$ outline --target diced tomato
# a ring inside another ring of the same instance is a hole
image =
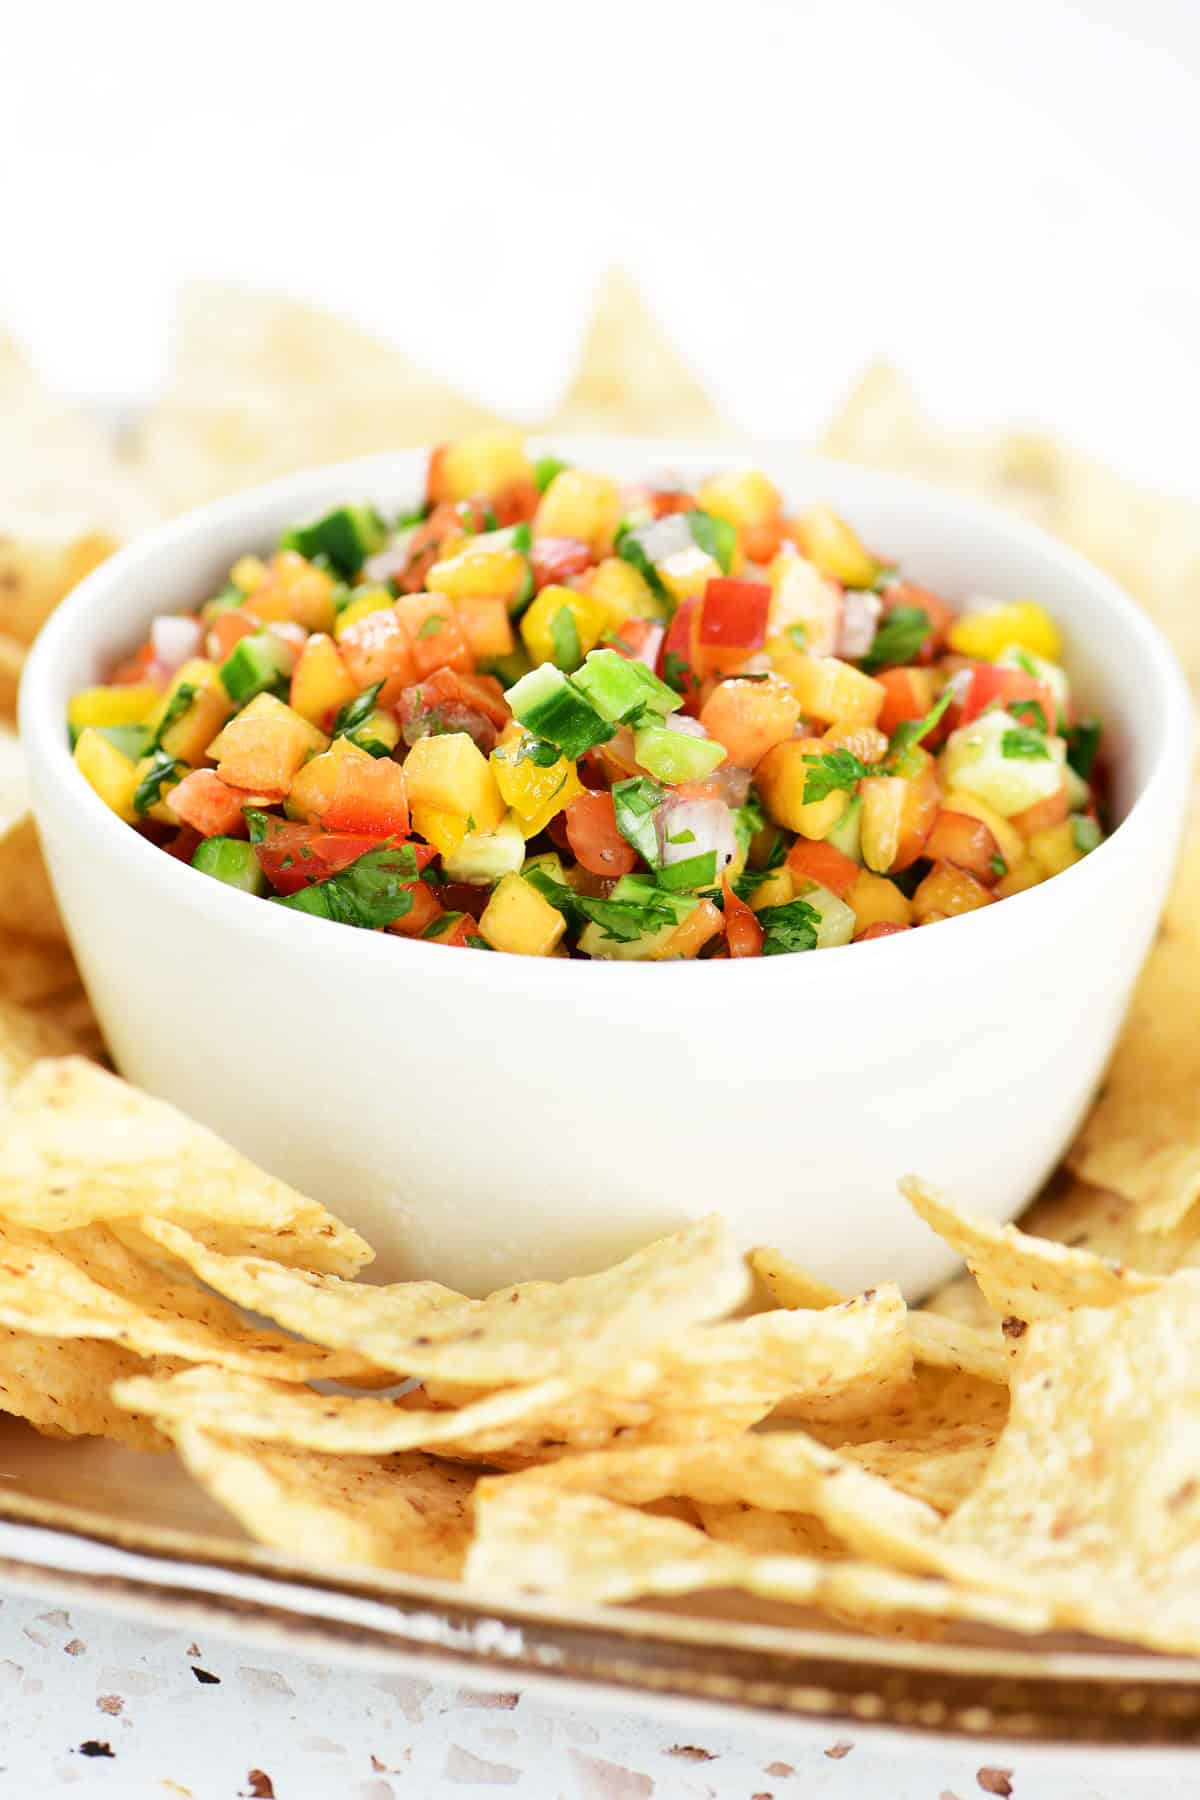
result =
[[[444,500],[434,505],[430,515],[416,527],[408,546],[408,559],[396,585],[405,593],[423,591],[428,571],[440,557],[442,543],[450,536],[461,534],[467,527],[476,532],[483,529],[486,516],[486,502],[474,501],[460,503]],[[434,464],[440,453],[436,450],[431,457],[430,467],[432,482]]]
[[[657,662],[665,634],[663,625],[655,620],[631,618],[625,621],[605,641],[605,647],[610,648],[628,660],[648,661],[652,667]]]
[[[771,600],[771,590],[769,584],[724,577],[714,577],[708,581],[702,600],[699,623],[699,641],[703,646],[742,650],[748,653],[761,648],[765,641],[767,621]]]
[[[889,613],[899,607],[918,609],[927,613],[932,630],[916,659],[921,663],[930,663],[943,645],[946,634],[955,615],[952,608],[938,596],[929,590],[907,581],[890,584],[883,592],[881,620],[885,620]]]
[[[683,490],[663,489],[652,489],[644,494],[645,502],[656,519],[679,513],[696,510],[696,497],[691,493]]]
[[[571,852],[585,869],[602,876],[618,876],[631,873],[637,864],[637,854],[617,829],[612,793],[588,791],[571,801],[564,811],[565,829]]]
[[[466,912],[476,919],[482,915],[490,897],[490,887],[465,883],[445,883],[437,889],[438,896],[445,910]]]
[[[422,679],[437,669],[447,667],[463,672],[474,670],[474,661],[452,601],[443,595],[420,592],[405,595],[396,603],[396,613],[409,638],[413,667],[417,679]],[[365,624],[378,615],[370,614],[360,623]]]
[[[467,732],[486,755],[495,747],[499,734],[511,717],[500,683],[493,677],[443,668],[401,692],[396,708],[405,743],[412,745],[420,737],[436,732]]]
[[[1065,785],[1055,793],[1035,803],[1012,817],[1010,823],[1025,836],[1031,836],[1035,833],[1063,823],[1069,815],[1069,808]]]
[[[580,574],[594,562],[591,546],[573,537],[547,537],[535,538],[530,557],[535,589],[539,593],[543,587],[565,583],[569,577]]]
[[[383,706],[394,705],[404,688],[414,681],[418,673],[409,634],[394,608],[388,607],[365,615],[345,631],[339,643],[342,659],[358,691],[383,681],[377,704]]]
[[[197,848],[203,840],[203,835],[188,824],[181,826],[171,839],[162,846],[168,854],[183,862],[190,864]],[[174,791],[171,797],[173,802]]]
[[[498,527],[503,528],[525,522],[531,522],[535,517],[541,498],[540,491],[532,481],[522,481],[514,484],[491,499],[491,509]]]
[[[984,663],[976,666],[962,702],[959,723],[966,724],[993,705],[1012,711],[1022,724],[1041,729],[1054,732],[1056,724],[1056,710],[1053,694],[1049,687],[1023,670],[999,667],[993,664]],[[1042,718],[1032,711],[1021,707],[1023,701],[1034,703],[1041,708]]]
[[[230,788],[212,769],[197,769],[190,772],[169,794],[170,807],[182,821],[202,837],[217,836],[245,836],[246,828],[242,810],[245,800],[245,794]]]
[[[800,838],[793,844],[786,858],[786,865],[795,876],[815,882],[827,888],[840,898],[844,898],[861,873],[859,865],[835,846],[822,840],[808,840]]]
[[[912,929],[908,924],[879,921],[869,926],[861,932],[855,935],[854,942],[864,942],[886,937]]]
[[[405,885],[412,897],[412,907],[409,913],[389,924],[385,930],[406,937],[420,937],[425,929],[443,910],[431,886],[418,880]]]
[[[440,907],[421,935],[421,941],[444,947],[469,947],[469,940],[477,934],[478,922],[472,914]]]
[[[672,800],[726,799],[726,792],[724,784],[716,775],[704,779],[681,783],[672,786],[670,792]]]
[[[974,817],[944,809],[939,811],[924,848],[924,854],[934,861],[943,861],[970,872],[987,885],[993,884],[1003,871],[995,862],[999,852],[995,837],[987,825]]]
[[[699,683],[693,663],[691,644],[693,618],[697,613],[699,602],[693,599],[684,602],[677,608],[666,634],[657,672],[661,679],[683,696],[683,711],[693,716],[699,716]]]
[[[262,629],[261,623],[256,616],[241,608],[235,608],[219,613],[209,627],[207,647],[211,660],[220,663],[228,657],[241,639]]]
[[[256,855],[265,875],[279,893],[292,893],[326,879],[370,851],[380,849],[380,838],[374,836],[324,831],[318,826],[295,822],[271,820],[265,839],[255,846]],[[412,841],[410,847],[416,857],[418,871],[437,853],[429,846]]]
[[[890,737],[901,723],[923,718],[932,709],[934,698],[934,679],[931,671],[921,668],[899,667],[881,671],[874,678],[885,688],[885,699],[877,721],[879,729]]]
[[[405,837],[409,829],[409,811],[403,771],[400,765],[386,758],[340,756],[336,759],[337,779],[329,803],[320,813],[320,822],[331,830],[355,833],[368,832],[379,836]]]
[[[109,684],[118,686],[139,684],[153,678],[154,652],[151,644],[148,640],[136,653],[119,664],[109,678]]]
[[[749,957],[761,955],[764,930],[752,908],[736,894],[727,873],[723,877],[725,934],[730,957]]]

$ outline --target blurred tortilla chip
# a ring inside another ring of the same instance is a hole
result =
[[[655,437],[720,435],[724,422],[701,385],[648,310],[635,285],[624,271],[614,268],[604,279],[581,349],[577,371],[560,406],[541,429],[548,433],[628,433]]]
[[[230,1440],[194,1425],[179,1425],[173,1437],[188,1471],[203,1488],[231,1512],[252,1536],[275,1549],[321,1565],[357,1564],[449,1579],[460,1575],[471,1531],[472,1472],[414,1452],[386,1458],[328,1456]]]
[[[0,1218],[52,1232],[147,1214],[269,1231],[278,1238],[282,1254],[309,1259],[312,1267],[354,1272],[373,1255],[357,1233],[175,1110],[77,1057],[40,1063],[11,1091],[9,1109],[0,1121]]]
[[[32,816],[25,814],[0,832],[0,932],[20,932],[37,939],[65,942],[64,929]]]
[[[147,1417],[121,1407],[110,1395],[117,1381],[135,1378],[154,1365],[116,1343],[55,1338],[0,1327],[0,1412],[23,1418],[46,1435],[59,1437],[94,1436],[112,1439],[138,1450],[166,1450],[170,1445]]]

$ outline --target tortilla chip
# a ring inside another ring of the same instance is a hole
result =
[[[0,1328],[0,1412],[23,1418],[45,1434],[58,1437],[95,1436],[113,1439],[137,1450],[166,1450],[169,1444],[148,1418],[120,1406],[110,1396],[114,1382],[137,1378],[152,1365],[115,1343],[48,1337]]]
[[[728,1226],[714,1214],[656,1242],[607,1271],[558,1283],[534,1282],[498,1291],[484,1300],[467,1299],[433,1282],[416,1282],[374,1287],[280,1266],[260,1258],[217,1256],[169,1225],[143,1220],[148,1235],[183,1258],[200,1278],[232,1300],[332,1348],[356,1348],[380,1366],[408,1374],[494,1387],[607,1365],[617,1356],[630,1357],[639,1346],[663,1342],[690,1325],[725,1314],[745,1296],[748,1275]]]
[[[649,312],[634,283],[619,268],[606,275],[581,350],[577,372],[560,406],[542,429],[546,432],[628,433],[652,436],[711,436],[723,432],[723,420],[702,387]]]
[[[194,1425],[180,1425],[174,1433],[176,1446],[190,1473],[209,1494],[227,1508],[256,1539],[278,1550],[321,1565],[357,1564],[451,1579],[460,1575],[470,1535],[470,1506],[474,1475],[416,1452],[385,1458],[329,1457],[271,1446],[231,1441]]]
[[[980,1483],[994,1447],[996,1436],[980,1425],[962,1424],[947,1427],[942,1434],[933,1433],[916,1443],[879,1441],[855,1446],[843,1446],[840,1452],[845,1459],[883,1479],[902,1492],[947,1515],[955,1510]]]
[[[849,1560],[829,1562],[807,1555],[761,1555],[713,1539],[678,1519],[649,1515],[589,1493],[549,1491],[522,1477],[482,1480],[475,1498],[475,1531],[463,1575],[471,1586],[500,1593],[533,1592],[580,1604],[611,1603],[718,1588],[738,1588],[761,1597],[796,1605],[823,1605],[838,1614],[873,1622],[886,1615],[926,1614],[938,1619],[971,1618],[1026,1632],[1043,1628],[1048,1614],[1036,1602],[954,1588],[941,1580],[921,1579]]]
[[[0,1097],[4,1095],[42,1059],[65,1056],[76,1048],[72,1035],[57,1025],[50,1015],[30,1011],[0,999]]]
[[[908,1312],[906,1325],[915,1361],[941,1367],[963,1370],[990,1381],[1004,1381],[1007,1356],[998,1328],[989,1321],[989,1329],[976,1329],[918,1310]],[[843,1295],[777,1250],[763,1248],[751,1252],[748,1261],[766,1297],[766,1303],[790,1308],[821,1309],[843,1303]]]
[[[21,933],[32,938],[65,943],[65,933],[32,816],[25,814],[0,835],[0,931]]]
[[[176,378],[172,389],[137,432],[132,451],[134,465],[166,511],[176,511],[311,465],[367,453],[452,439],[499,422],[496,417],[414,367],[404,357],[333,314],[276,297],[204,285],[192,288],[183,297],[178,328]]]
[[[1002,1226],[962,1214],[915,1177],[904,1177],[899,1188],[921,1218],[966,1260],[991,1308],[1003,1318],[1021,1321],[1052,1317],[1066,1307],[1108,1307],[1134,1294],[1153,1291],[1159,1281],[1117,1263],[1108,1262],[1088,1252],[1028,1236],[1013,1225]]]
[[[279,1442],[329,1453],[388,1453],[419,1446],[436,1447],[443,1455],[510,1468],[545,1462],[571,1451],[640,1444],[712,1439],[739,1434],[767,1414],[782,1395],[807,1388],[816,1401],[865,1383],[874,1387],[876,1366],[903,1350],[903,1308],[894,1293],[818,1316],[777,1313],[689,1331],[608,1370],[491,1393],[457,1408],[430,1408],[420,1392],[392,1400],[329,1396],[213,1370],[191,1370],[164,1382],[132,1381],[118,1391],[119,1400],[162,1419],[187,1419],[233,1436]]]
[[[6,633],[0,633],[0,716],[12,720],[16,719],[20,682],[26,655],[26,646],[16,638]]]
[[[40,1063],[12,1092],[8,1111],[0,1121],[0,1218],[52,1231],[147,1214],[269,1230],[278,1237],[281,1255],[302,1257],[317,1268],[353,1271],[372,1259],[369,1246],[349,1228],[161,1101],[153,1099],[80,1058]]]
[[[298,1342],[277,1332],[248,1327],[233,1308],[193,1284],[171,1284],[136,1258],[102,1225],[49,1235],[7,1223],[0,1224],[0,1326],[62,1339],[93,1339],[113,1342],[144,1356],[163,1356],[219,1365],[249,1373],[272,1371],[281,1378],[299,1381],[374,1372],[365,1359],[352,1352],[335,1353]]]
[[[1200,821],[1197,817],[1189,830],[1158,940],[1146,964],[1100,1098],[1070,1155],[1070,1166],[1086,1182],[1116,1190],[1137,1205],[1140,1227],[1147,1232],[1170,1232],[1185,1219],[1200,1196],[1200,1037],[1195,1024],[1200,1015]]]
[[[1033,1325],[1021,1341],[1012,1373],[1012,1414],[982,1481],[944,1529],[942,1562],[946,1574],[1008,1594],[1035,1596],[1051,1608],[1057,1623],[1167,1650],[1200,1651],[1200,1392],[1194,1375],[1200,1354],[1200,1275],[1191,1271],[1172,1276],[1156,1291],[1107,1308],[1075,1310]]]

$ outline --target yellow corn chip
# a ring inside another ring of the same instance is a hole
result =
[[[32,817],[27,813],[10,824],[0,835],[0,931],[20,933],[33,938],[65,943],[64,930]]]
[[[919,1216],[965,1259],[991,1307],[1005,1319],[1028,1320],[1053,1316],[1066,1307],[1113,1305],[1129,1295],[1151,1291],[1158,1285],[1157,1279],[1103,1260],[1088,1252],[1026,1235],[1013,1225],[1003,1226],[965,1216],[914,1177],[905,1177],[899,1186]]]
[[[241,1225],[278,1234],[277,1255],[303,1259],[320,1268],[353,1271],[371,1259],[371,1249],[352,1230],[164,1103],[150,1098],[86,1061],[67,1059],[40,1063],[11,1093],[8,1111],[0,1122],[0,1218],[52,1231],[145,1214]]]
[[[470,1534],[471,1473],[415,1452],[383,1459],[323,1456],[271,1446],[232,1441],[194,1425],[180,1425],[174,1433],[177,1448],[191,1475],[258,1540],[280,1551],[321,1565],[358,1564],[449,1579],[460,1574]]]
[[[5,633],[0,633],[0,716],[15,720],[20,682],[26,655],[26,647],[17,639]]]
[[[498,1291],[482,1301],[468,1299],[430,1282],[368,1287],[305,1271],[282,1268],[261,1258],[217,1256],[169,1225],[144,1219],[145,1231],[184,1260],[203,1281],[237,1302],[333,1348],[357,1348],[382,1368],[495,1387],[603,1365],[705,1319],[719,1317],[741,1300],[749,1281],[728,1226],[715,1214],[651,1245],[604,1272],[559,1283],[534,1282]]]
[[[84,1435],[112,1438],[138,1450],[166,1450],[169,1442],[156,1430],[149,1418],[124,1409],[110,1397],[114,1382],[136,1378],[150,1366],[142,1358],[114,1343],[57,1338],[0,1328],[0,1411],[25,1419],[46,1435],[68,1437]]]

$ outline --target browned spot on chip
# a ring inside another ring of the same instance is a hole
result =
[[[1012,1796],[1012,1770],[993,1767],[983,1767],[977,1773],[977,1783],[984,1792],[1003,1797]]]

